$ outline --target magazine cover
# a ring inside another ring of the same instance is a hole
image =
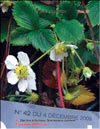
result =
[[[48,129],[100,129],[99,94],[100,83],[99,79],[100,65],[100,37],[99,33],[100,21],[100,0],[0,0],[0,59],[0,125],[1,129],[43,129],[47,128]]]

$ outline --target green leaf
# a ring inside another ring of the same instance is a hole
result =
[[[90,52],[90,56],[89,61],[94,64],[99,65],[99,63],[97,59],[96,53],[93,51],[94,52]],[[100,43],[96,43],[96,47],[100,58]]]
[[[66,19],[69,20],[77,18],[77,9],[76,8],[71,2],[67,1],[63,1],[62,3],[61,1],[57,8],[57,14],[58,18],[62,19]]]
[[[43,13],[39,15],[40,17],[40,25],[42,28],[47,27],[47,26],[55,23],[56,19],[56,15],[55,14]],[[41,21],[42,19],[42,23]]]
[[[83,61],[85,64],[89,61],[94,64],[97,64],[98,66],[98,62],[95,52],[91,51],[90,51],[86,49],[83,53],[81,57]]]
[[[33,8],[32,2],[28,1],[29,2],[25,2],[19,1],[21,2],[16,2],[14,5],[13,11],[13,15],[18,25],[26,29],[31,30],[37,30],[39,27],[39,19],[38,15],[34,9]]]
[[[86,49],[87,50],[83,51],[83,53],[81,57],[85,65],[89,60],[90,58],[90,52]]]
[[[40,11],[40,13],[53,13],[51,12],[55,11],[56,8],[53,6],[47,5],[40,3],[34,2],[33,7],[38,11]]]
[[[89,59],[90,62],[97,65],[99,64],[95,53],[94,51],[93,53],[91,52]]]
[[[56,8],[53,6],[51,6],[40,3],[35,2],[33,5],[34,9],[37,11],[40,18],[39,20],[41,28],[44,28],[50,25],[55,23],[56,19]]]
[[[94,36],[95,40],[98,40],[99,38],[99,34],[100,28],[98,26],[94,26],[96,27],[93,27]],[[90,30],[88,30],[85,34],[86,38],[91,39]]]
[[[9,20],[7,18],[3,18],[2,20],[1,18],[1,25],[0,38],[0,42],[4,42],[7,38],[8,26]]]
[[[40,29],[42,30],[34,31],[30,32],[29,35],[30,42],[32,42],[32,45],[37,49],[39,49],[44,52],[45,51],[46,51],[52,47],[55,43],[55,39],[52,31],[48,29]]]
[[[79,7],[81,3],[80,0],[75,0],[77,1],[71,1],[74,6]]]
[[[55,30],[58,35],[60,39],[60,40],[64,41],[68,43],[73,43],[74,44],[79,41],[82,40],[82,39],[84,35],[84,30],[83,25],[78,22],[77,20],[68,20],[70,21],[64,20],[62,20],[56,24],[55,29]]]
[[[16,29],[11,32],[11,41],[10,41],[12,45],[19,46],[29,45],[30,42],[28,38],[28,33],[31,32],[21,27],[20,27]]]
[[[95,52],[92,52],[86,49],[87,50],[81,50],[83,49],[79,50],[78,52],[84,63],[85,64],[87,64],[88,60],[89,61],[94,64],[97,64],[98,66],[98,62]],[[79,66],[80,67],[81,65],[82,67],[82,65],[78,59],[76,56],[75,61],[78,67]],[[79,51],[80,51],[80,52],[79,53]],[[76,60],[76,58],[77,58],[77,59]]]
[[[88,9],[89,11],[88,15],[93,26],[100,25],[100,20],[99,19],[100,15],[99,6],[100,8],[99,0],[98,1],[92,0],[94,1],[90,1],[86,7],[87,11]]]
[[[42,28],[44,28],[54,23],[54,22],[49,20],[45,18],[39,18],[40,26]]]

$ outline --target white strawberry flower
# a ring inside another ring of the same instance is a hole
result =
[[[56,44],[54,49],[52,51],[51,49],[50,55],[50,59],[54,61],[62,61],[64,57],[67,57],[68,55],[67,51],[67,47],[68,47],[72,48],[77,49],[77,46],[70,44],[66,44],[63,42],[58,43]]]
[[[2,3],[1,2],[0,6],[3,13],[7,12],[8,10],[8,6],[6,6]]]
[[[7,12],[9,7],[10,6],[15,2],[11,0],[6,0],[4,1],[0,4],[1,9],[3,13]]]
[[[5,63],[8,70],[11,70],[7,73],[7,77],[8,83],[9,83],[13,85],[17,83],[18,81],[18,87],[19,91],[24,92],[26,89],[30,91],[35,90],[36,90],[36,76],[31,67],[29,66],[30,62],[29,58],[27,54],[28,53],[25,53],[21,51],[19,53],[18,51],[18,56],[17,56],[19,61],[17,61],[16,57],[15,57],[12,55],[8,55],[6,58]]]

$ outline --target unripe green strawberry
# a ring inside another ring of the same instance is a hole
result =
[[[89,67],[84,67],[83,71],[83,75],[87,78],[90,78],[92,76],[93,72]]]
[[[94,50],[94,48],[93,43],[89,43],[88,42],[87,47],[89,50]]]

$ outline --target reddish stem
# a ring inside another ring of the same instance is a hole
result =
[[[63,108],[65,108],[64,101],[63,102],[63,97],[61,87],[60,74],[60,64],[58,60],[57,63],[57,73],[58,83],[58,87],[60,99],[62,107]]]
[[[97,50],[95,41],[94,36],[94,35],[91,22],[87,13],[86,12],[85,4],[84,0],[81,0],[82,5],[84,10],[87,21],[89,25],[90,33],[93,45],[94,45],[94,50],[96,54],[99,64],[100,66],[100,60],[99,55]]]
[[[4,83],[4,79],[2,78],[5,78],[5,85],[6,85],[5,90],[5,97],[7,94],[7,79],[5,77],[5,74],[7,74],[7,70],[5,66],[5,63],[4,62],[7,56],[8,54],[9,56],[10,46],[9,42],[10,34],[10,29],[12,21],[12,17],[13,19],[12,15],[9,21],[8,28],[7,39],[6,46],[4,54],[2,63],[1,68],[0,78],[1,82],[1,90],[0,88],[1,92],[1,97],[0,95],[1,99],[4,95],[3,90]]]

